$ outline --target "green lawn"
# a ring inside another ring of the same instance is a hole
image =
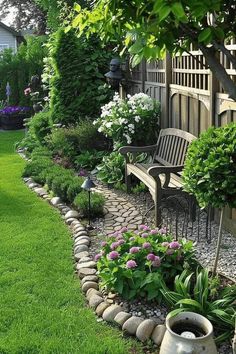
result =
[[[97,323],[96,318],[92,311],[86,307],[84,297],[81,293],[79,281],[74,274],[72,254],[72,242],[67,228],[61,220],[59,213],[38,197],[25,186],[21,179],[21,173],[25,162],[14,152],[14,142],[19,141],[23,136],[23,132],[0,132],[0,353],[15,354],[73,353],[86,354],[112,354],[141,353],[142,351],[135,341],[121,339],[121,332],[105,324]]]

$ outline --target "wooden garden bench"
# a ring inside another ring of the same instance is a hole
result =
[[[125,156],[126,161],[125,176],[127,191],[129,194],[131,186],[131,174],[135,175],[140,180],[148,187],[155,205],[155,222],[156,226],[161,226],[161,203],[163,196],[167,196],[174,194],[183,193],[182,189],[183,185],[181,175],[184,165],[187,149],[189,145],[196,137],[185,131],[173,128],[161,129],[156,145],[153,145],[140,147],[130,146],[120,147],[119,152]],[[143,152],[150,153],[152,156],[152,163],[148,164],[138,163],[135,162],[135,156]]]

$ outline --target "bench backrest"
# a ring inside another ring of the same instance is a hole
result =
[[[189,145],[196,137],[192,134],[182,130],[174,128],[169,128],[165,129],[162,129],[160,132],[157,143],[157,148],[153,158],[153,162],[158,162],[165,166],[170,166],[183,165],[185,160],[187,149]]]

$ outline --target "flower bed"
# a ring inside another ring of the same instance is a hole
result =
[[[5,130],[11,130],[22,129],[24,126],[24,118],[26,118],[30,116],[31,111],[30,107],[10,106],[9,107],[5,107],[5,108],[0,110],[0,118],[1,128]]]

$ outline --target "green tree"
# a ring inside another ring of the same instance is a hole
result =
[[[87,34],[97,32],[105,40],[112,40],[123,44],[123,51],[128,49],[133,58],[133,65],[137,64],[144,58],[151,59],[162,58],[167,51],[172,54],[181,53],[190,50],[190,45],[193,44],[195,48],[200,49],[205,57],[210,68],[221,83],[226,91],[232,99],[236,100],[236,85],[219,61],[217,53],[224,53],[234,69],[236,69],[236,58],[225,45],[226,41],[236,34],[236,23],[235,19],[236,11],[236,7],[235,0],[151,0],[153,1],[139,0],[124,1],[122,0],[97,0],[92,9],[82,9],[79,5],[75,7],[78,13],[75,17],[72,23],[73,27],[78,28],[80,34],[84,32]]]

